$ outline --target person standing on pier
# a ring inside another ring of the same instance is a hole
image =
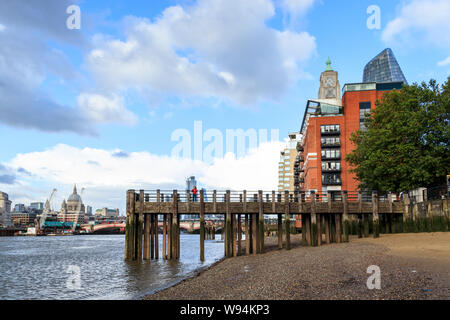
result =
[[[193,198],[193,202],[196,202],[197,200],[197,195],[198,191],[195,185],[194,188],[192,190]]]

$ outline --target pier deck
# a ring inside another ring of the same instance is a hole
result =
[[[212,191],[207,193],[202,190],[196,198],[189,192],[155,190],[145,191],[128,190],[127,195],[127,220],[125,258],[129,260],[143,259],[159,259],[158,223],[162,220],[162,230],[163,236],[162,259],[178,259],[180,254],[180,215],[200,215],[200,258],[204,261],[204,246],[205,236],[210,239],[211,228],[206,227],[205,215],[222,215],[224,219],[224,249],[226,258],[246,254],[258,254],[264,252],[264,238],[266,227],[264,220],[266,215],[276,215],[279,248],[290,250],[291,216],[300,216],[302,221],[302,241],[304,245],[317,246],[322,245],[322,236],[325,232],[325,243],[348,241],[350,220],[357,221],[359,235],[368,237],[370,228],[374,237],[378,237],[380,229],[380,218],[384,228],[391,230],[394,224],[400,222],[405,210],[405,204],[396,200],[393,196],[379,197],[375,191],[370,195],[359,192],[342,192],[340,196],[312,192],[295,194],[287,192],[281,193],[273,191],[268,192],[260,191]],[[245,251],[243,244],[245,240]]]

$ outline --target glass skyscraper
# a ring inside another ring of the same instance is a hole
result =
[[[364,83],[371,82],[381,83],[392,82],[402,82],[407,84],[407,81],[392,51],[389,47],[380,53],[367,64],[364,69],[363,80]]]

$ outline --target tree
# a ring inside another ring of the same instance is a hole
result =
[[[450,76],[442,86],[431,80],[427,85],[424,81],[421,85],[415,84],[410,86],[406,85],[400,90],[394,90],[386,93],[381,101],[377,101],[371,114],[366,120],[367,131],[358,131],[353,133],[350,140],[355,144],[356,148],[346,156],[346,161],[353,167],[350,171],[354,173],[360,182],[360,189],[376,190],[382,193],[390,191],[397,193],[406,190],[410,190],[420,187],[429,187],[443,185],[450,170],[449,130],[450,100]]]

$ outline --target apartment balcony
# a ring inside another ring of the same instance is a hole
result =
[[[339,173],[341,172],[341,168],[322,168],[322,172],[325,173]]]
[[[324,148],[331,148],[340,147],[341,145],[341,143],[340,142],[336,142],[334,143],[321,143],[321,147]]]
[[[327,160],[327,161],[330,160],[340,160],[341,158],[340,154],[338,157],[337,155],[335,156],[326,157],[322,156],[321,159],[322,161]]]
[[[337,186],[342,185],[342,182],[340,181],[322,181],[322,185],[325,186],[329,185],[330,186]]]
[[[331,131],[321,131],[321,136],[339,136],[340,134],[340,130],[335,130]]]

